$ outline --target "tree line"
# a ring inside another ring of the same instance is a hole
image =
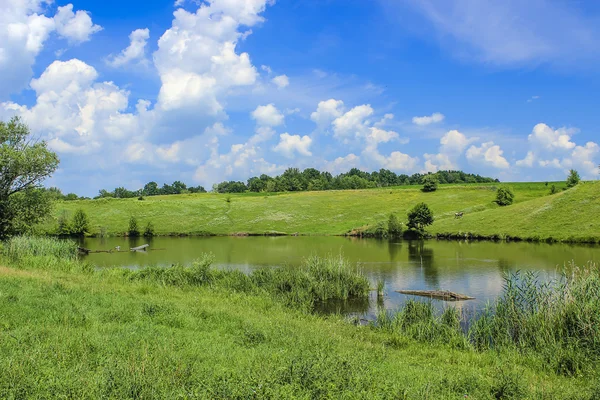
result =
[[[297,168],[288,168],[283,174],[273,177],[265,174],[248,179],[246,183],[239,181],[226,181],[213,185],[213,192],[224,193],[265,192],[285,192],[308,191],[363,189],[380,187],[421,185],[426,177],[433,176],[440,184],[451,183],[489,183],[500,182],[496,179],[467,173],[461,171],[441,171],[429,174],[423,174],[417,173],[412,175],[398,174],[386,169],[382,169],[370,173],[354,168],[348,172],[334,176],[328,172],[323,172],[313,168],[308,168],[302,171]]]
[[[203,186],[188,186],[184,183],[180,181],[176,181],[170,185],[165,183],[161,188],[156,182],[153,181],[146,184],[142,189],[134,190],[129,190],[123,187],[118,187],[111,191],[103,189],[99,191],[99,195],[95,197],[95,199],[102,198],[129,198],[149,196],[168,195],[195,193],[207,193]]]

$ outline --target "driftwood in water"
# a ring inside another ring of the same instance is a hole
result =
[[[78,252],[80,252],[80,253],[88,255],[89,254],[92,252],[91,250],[86,248],[78,247]]]
[[[476,298],[448,291],[442,290],[399,290],[398,293],[409,295],[413,295],[433,298],[448,301],[471,300]]]
[[[149,244],[144,244],[144,245],[136,247],[130,249],[130,251],[146,251],[146,250],[149,246]]]

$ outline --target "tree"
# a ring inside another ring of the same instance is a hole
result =
[[[144,186],[144,187],[142,191],[143,195],[148,196],[155,196],[160,194],[160,190],[157,183],[153,181],[148,183]]]
[[[579,173],[575,170],[571,169],[569,173],[569,175],[567,179],[567,188],[571,188],[577,185],[580,181],[580,177]]]
[[[133,237],[138,237],[140,236],[139,227],[137,220],[134,216],[131,216],[129,223],[128,236]]]
[[[434,221],[434,217],[432,211],[427,204],[423,203],[418,203],[408,214],[408,228],[422,232],[423,232],[425,227],[430,226]]]
[[[422,180],[423,186],[423,192],[433,192],[437,190],[438,186],[438,181],[437,177],[433,174],[429,174],[429,175],[424,176]]]
[[[402,233],[402,225],[395,214],[391,213],[389,216],[388,223],[388,232],[389,236],[393,237],[397,237],[401,235]]]
[[[513,204],[514,199],[514,195],[512,191],[508,188],[500,187],[502,188],[498,188],[496,198],[496,203],[501,206],[507,206]]]
[[[44,193],[36,193],[35,189],[58,168],[59,160],[57,155],[47,149],[46,141],[38,141],[31,138],[29,128],[16,117],[7,123],[0,121],[0,238],[19,232],[17,224],[19,215],[28,214],[31,219],[28,224],[33,225],[46,216],[50,209],[49,207],[38,207],[27,198],[36,194],[40,200],[46,197]]]
[[[152,223],[150,222],[148,222],[144,231],[143,237],[153,237],[155,234],[154,227]]]
[[[87,216],[85,212],[81,209],[80,209],[75,212],[71,226],[71,234],[83,237],[87,233],[89,233],[89,221]]]

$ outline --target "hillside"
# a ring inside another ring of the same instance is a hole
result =
[[[480,235],[507,235],[525,238],[533,237],[580,240],[589,237],[600,237],[597,215],[600,210],[600,182],[582,183],[579,187],[551,196],[545,183],[519,183],[509,184],[516,196],[513,206],[501,208],[494,203],[496,184],[443,185],[435,193],[423,193],[417,186],[376,189],[290,193],[276,194],[253,193],[235,194],[193,194],[147,197],[143,200],[131,199],[107,199],[59,202],[55,208],[54,218],[43,226],[44,231],[51,232],[56,229],[58,217],[62,215],[69,217],[78,209],[83,209],[89,216],[93,234],[123,235],[127,230],[130,217],[137,216],[141,229],[150,221],[154,226],[157,234],[260,234],[272,232],[324,235],[339,235],[360,227],[372,226],[385,221],[390,213],[397,213],[401,220],[405,220],[407,211],[419,202],[425,202],[435,211],[436,223],[429,229],[432,234],[470,232]],[[454,212],[466,212],[462,220],[454,220]]]

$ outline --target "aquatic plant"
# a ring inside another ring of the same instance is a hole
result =
[[[19,260],[28,257],[51,256],[63,260],[73,260],[77,258],[77,244],[71,240],[65,240],[49,237],[16,236],[11,238],[5,242],[2,251],[4,256],[8,257],[12,260]]]

